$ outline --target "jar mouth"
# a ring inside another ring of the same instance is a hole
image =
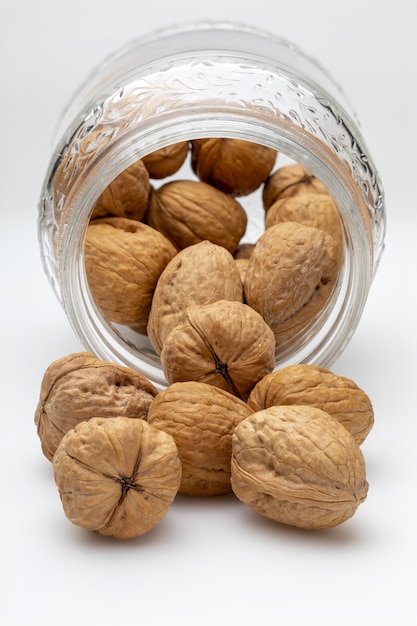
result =
[[[277,362],[276,369],[298,361],[329,367],[343,351],[359,323],[370,285],[383,249],[385,222],[383,192],[378,175],[354,120],[329,93],[332,89],[329,77],[316,67],[314,73],[326,87],[315,86],[313,79],[304,79],[314,62],[286,42],[249,28],[236,29],[235,25],[206,22],[196,29],[194,24],[154,34],[148,58],[138,69],[138,52],[133,46],[106,63],[96,82],[98,92],[92,97],[88,89],[75,103],[83,111],[69,120],[48,172],[40,201],[39,235],[45,269],[77,336],[85,347],[101,358],[118,362],[140,371],[159,386],[167,386],[160,360],[146,339],[105,319],[92,298],[85,272],[84,243],[87,225],[95,202],[111,180],[137,160],[156,150],[178,142],[208,137],[221,137],[247,140],[276,150],[288,160],[302,164],[323,183],[338,206],[345,234],[345,259],[336,288],[323,316],[293,351]],[[266,39],[270,43],[262,55],[255,54],[257,45]],[[117,72],[122,72],[125,83],[115,90]],[[274,58],[278,50],[285,57],[281,68]],[[192,51],[202,32],[205,38],[193,56]],[[180,45],[178,36],[185,31],[190,38]],[[220,38],[216,51],[211,53],[208,46]],[[167,44],[162,64],[160,39]],[[303,71],[291,67],[291,63],[301,65]],[[179,47],[183,51],[175,55],[171,52]],[[146,40],[138,46],[143,53]]]

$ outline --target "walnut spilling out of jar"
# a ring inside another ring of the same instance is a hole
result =
[[[166,339],[161,354],[161,361],[166,378],[170,383],[193,380],[208,383],[223,389],[245,400],[256,383],[268,373],[272,372],[275,362],[275,342],[273,333],[262,317],[253,309],[245,304],[234,301],[221,300],[208,305],[195,305],[187,308],[184,322],[173,329]]]
[[[97,417],[81,423],[65,434],[53,458],[54,475],[66,516],[74,524],[103,535],[123,540],[132,539],[147,532],[156,526],[166,514],[178,491],[181,479],[181,466],[175,441],[168,433],[149,425],[146,421],[124,417],[106,419]]]
[[[368,487],[364,458],[358,445],[348,431],[334,418],[322,410],[309,406],[271,406],[248,417],[236,426],[232,438],[231,484],[234,492],[239,499],[259,514],[281,523],[310,530],[318,530],[336,526],[350,518],[367,496]]]
[[[80,422],[98,416],[105,418],[120,416],[146,419],[149,408],[158,391],[146,377],[132,369],[99,359],[87,352],[69,354],[51,363],[45,371],[41,384],[40,395],[35,414],[35,422],[43,453],[51,461],[63,436]]]
[[[243,208],[235,199],[206,183],[189,180],[180,180],[167,183],[158,189],[151,192],[147,217],[148,224],[166,236],[180,250],[190,245],[206,240],[224,247],[233,254],[245,232],[247,224],[247,217]]]
[[[154,291],[160,274],[168,263],[176,254],[176,250],[170,241],[153,228],[140,222],[123,218],[104,218],[92,221],[88,226],[85,241],[85,269],[89,287],[93,298],[108,321],[135,327],[140,332],[145,334]]]
[[[231,449],[231,439],[233,430],[238,423],[252,413],[247,404],[228,392],[205,383],[191,381],[174,383],[160,393],[152,404],[148,418],[148,423],[170,434],[175,440],[182,466],[182,477],[179,493],[191,496],[206,496],[219,495],[231,492],[230,477]]]
[[[197,176],[203,181],[210,184],[228,194],[235,196],[245,196],[258,189],[267,178],[275,164],[277,152],[271,148],[247,141],[224,138],[205,138],[192,141],[192,167]]]
[[[294,364],[267,375],[255,386],[250,395],[248,401],[249,406],[255,411],[262,410],[274,405],[307,405],[321,409],[335,418],[348,430],[358,444],[363,442],[373,427],[374,421],[374,413],[371,401],[367,394],[353,381],[345,377],[337,375],[325,368],[309,364]]]
[[[184,321],[187,307],[196,304],[207,304],[221,300],[230,300],[243,301],[243,287],[238,269],[232,256],[225,248],[207,241],[203,241],[180,251],[168,264],[162,273],[156,286],[149,315],[147,330],[149,339],[156,352],[160,353],[167,337],[173,328]]]

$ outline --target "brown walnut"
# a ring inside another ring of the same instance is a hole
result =
[[[43,452],[47,458],[51,461],[64,434],[80,422],[98,416],[106,418],[120,416],[146,419],[149,407],[156,396],[158,391],[146,377],[132,369],[99,359],[87,352],[69,354],[51,363],[45,371],[41,384],[40,395],[35,414],[35,421]]]
[[[163,233],[179,250],[204,240],[208,240],[227,249],[230,253],[234,252],[241,238],[245,232],[247,224],[247,216],[242,206],[233,198],[203,182],[188,180],[180,180],[167,183],[151,192],[147,217],[148,224]]]
[[[176,143],[154,151],[145,156],[142,160],[151,178],[156,179],[161,179],[173,175],[178,171],[185,161],[189,150],[189,142],[187,141]]]
[[[359,447],[350,434],[338,421],[320,409],[308,406],[271,406],[248,417],[237,425],[232,436],[231,484],[234,492],[239,499],[258,513],[275,521],[301,528],[313,530],[325,529],[341,524],[352,516],[366,497],[368,488],[364,458]]]
[[[89,287],[93,298],[108,321],[135,327],[140,333],[145,333],[154,290],[158,279],[164,268],[177,252],[171,242],[156,230],[140,222],[123,218],[105,218],[93,221],[88,225],[85,242],[85,266]]]
[[[261,315],[274,332],[278,350],[308,325],[312,323],[326,305],[333,291],[339,271],[338,250],[333,238],[322,230],[292,222],[283,222],[267,229],[260,237],[250,258],[244,282],[244,300]]]
[[[202,241],[180,251],[168,264],[160,276],[154,293],[149,317],[147,330],[149,339],[155,350],[159,354],[168,335],[172,329],[184,320],[186,310],[188,306],[196,304],[206,304],[220,300],[230,300],[243,301],[243,287],[238,269],[234,260],[230,253],[224,248],[208,241]]]
[[[337,206],[329,194],[310,193],[297,194],[297,195],[277,200],[270,208],[266,214],[265,219],[265,224],[266,228],[282,222],[296,222],[320,229],[332,236],[339,251],[340,259],[343,255],[343,233],[342,226]]]
[[[352,380],[335,374],[326,368],[307,364],[298,364],[289,366],[265,376],[254,388],[249,396],[248,403],[254,412],[276,405],[307,405],[321,409],[335,418],[347,429],[359,445],[363,442],[371,430],[374,423],[374,413],[371,401],[365,392]]]
[[[231,438],[234,427],[242,420],[252,413],[246,403],[224,390],[205,383],[191,381],[174,383],[159,393],[149,412],[148,423],[170,434],[176,442],[182,467],[182,477],[179,493],[192,496],[204,496],[219,495],[231,492],[230,477],[231,449]]]
[[[205,305],[195,305],[187,308],[185,321],[173,329],[168,336],[160,356],[165,376],[170,383],[193,380],[208,383],[223,389],[245,400],[254,386],[263,376],[272,371],[275,364],[275,343],[272,331],[259,314],[247,305],[237,302],[224,300]]]
[[[112,181],[101,194],[94,207],[91,217],[93,219],[109,216],[114,216],[140,220],[144,217],[147,209],[150,191],[149,173],[142,161],[138,160],[127,168]]]
[[[262,194],[264,207],[266,211],[280,198],[289,197],[303,193],[315,193],[324,194],[328,193],[326,187],[306,168],[299,164],[291,164],[279,168],[266,180]]]
[[[123,540],[131,539],[146,533],[158,524],[166,514],[178,491],[181,478],[181,467],[175,442],[170,435],[149,425],[146,421],[122,417],[105,419],[97,417],[79,424],[64,435],[53,459],[54,478],[58,487],[64,511],[68,519],[74,524],[103,535]]]
[[[200,179],[228,194],[235,196],[245,196],[258,189],[270,173],[275,163],[277,152],[272,149],[253,142],[235,139],[219,138],[206,138],[192,141],[192,169]]]

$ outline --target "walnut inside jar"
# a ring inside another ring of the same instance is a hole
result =
[[[314,176],[307,168],[297,163],[289,165],[286,165],[279,168],[272,174],[268,178],[265,182],[262,193],[264,207],[266,211],[279,199],[286,197],[291,197],[299,194],[312,193],[326,194],[328,191],[321,181]]]
[[[189,150],[189,141],[185,141],[169,145],[154,151],[145,156],[142,160],[151,178],[156,179],[161,179],[173,175],[178,171],[185,161]]]
[[[233,138],[205,138],[192,141],[192,167],[197,176],[203,181],[219,189],[227,194],[235,196],[245,196],[257,190],[268,177],[276,161],[277,153],[274,149],[252,142]]]

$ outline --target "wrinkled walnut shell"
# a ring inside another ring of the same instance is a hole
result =
[[[132,539],[149,531],[160,522],[167,512],[178,491],[181,478],[181,467],[175,442],[170,435],[151,426],[146,421],[123,417],[109,418],[93,418],[86,422],[82,422],[64,436],[53,459],[54,478],[58,487],[64,511],[68,519],[74,524],[103,535],[123,540]]]
[[[148,323],[147,331],[149,339],[155,350],[159,354],[168,335],[173,328],[184,321],[185,313],[188,306],[196,304],[206,304],[220,300],[230,300],[243,301],[243,287],[238,269],[234,260],[230,253],[222,247],[208,241],[204,241],[188,247],[178,253],[165,268],[158,281],[153,297]]]
[[[35,421],[43,452],[47,458],[51,461],[64,434],[80,422],[95,417],[109,417],[121,416],[146,419],[149,407],[156,396],[158,391],[145,376],[129,368],[98,359],[87,351],[68,355],[51,363],[45,372],[42,380],[39,399],[35,414]]]
[[[264,209],[267,211],[276,200],[286,197],[290,197],[302,193],[315,193],[324,194],[328,193],[326,187],[306,168],[299,164],[292,164],[278,168],[266,181],[262,193]]]
[[[265,227],[268,228],[276,224],[284,222],[295,222],[323,230],[333,237],[341,258],[343,254],[343,232],[339,213],[336,205],[329,194],[309,193],[301,193],[294,196],[277,200],[270,208],[266,214],[265,219]]]
[[[232,438],[231,484],[234,492],[239,499],[258,513],[275,521],[301,528],[313,530],[325,529],[341,524],[352,516],[366,497],[368,489],[364,459],[360,449],[348,431],[335,419],[319,409],[307,406],[273,406],[255,413],[236,426]]]
[[[252,142],[237,139],[215,138],[196,139],[192,143],[192,167],[197,176],[203,181],[230,195],[237,196],[245,196],[259,188],[269,175],[274,165],[277,154],[275,150]]]
[[[148,423],[170,434],[175,440],[182,466],[182,477],[179,493],[192,496],[206,496],[219,495],[231,492],[230,477],[231,447],[231,437],[234,427],[242,420],[252,413],[247,404],[226,391],[205,383],[191,381],[175,383],[159,393],[149,412]]]
[[[137,220],[141,220],[144,216],[147,209],[150,191],[149,173],[140,159],[127,168],[111,182],[103,192],[95,204],[91,217],[93,219],[108,216],[114,216]]]
[[[85,243],[85,266],[89,287],[93,298],[108,321],[135,327],[137,331],[145,334],[154,290],[161,273],[170,260],[175,256],[176,250],[170,241],[153,228],[140,222],[123,218],[104,218],[92,221],[88,226]]]
[[[334,239],[322,230],[292,222],[284,222],[268,228],[260,237],[250,258],[244,282],[244,300],[261,315],[274,332],[278,349],[315,319],[326,305],[333,291],[339,271],[339,255]]]
[[[244,303],[222,300],[206,305],[196,305],[188,307],[184,323],[174,328],[166,339],[160,358],[166,378],[170,383],[193,380],[211,384],[227,391],[245,400],[256,383],[266,374],[271,372],[275,364],[275,343],[272,331],[259,314]]]
[[[233,198],[203,182],[188,180],[179,180],[170,182],[151,192],[147,217],[148,224],[162,233],[179,249],[207,240],[224,247],[232,254],[245,232],[247,224],[247,216],[242,206]]]
[[[335,374],[325,368],[313,365],[303,364],[296,364],[267,375],[256,385],[249,396],[248,403],[254,412],[276,405],[307,405],[321,409],[335,418],[347,429],[359,445],[363,442],[371,430],[374,423],[374,413],[371,401],[365,392],[358,387],[356,383],[349,379]]]
[[[175,174],[183,164],[187,156],[189,148],[189,144],[188,141],[184,141],[173,144],[157,150],[145,156],[142,160],[151,178],[156,179],[161,179]]]

